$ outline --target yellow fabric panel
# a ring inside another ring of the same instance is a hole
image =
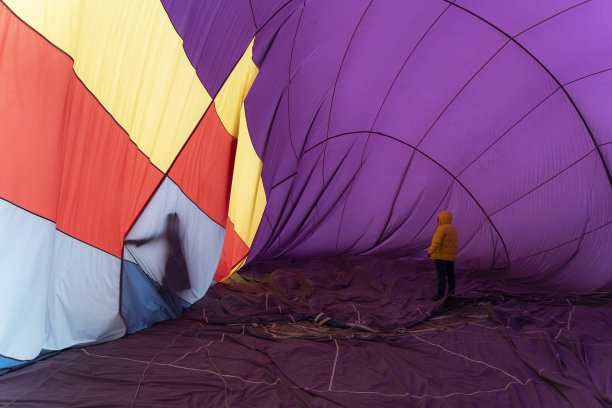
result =
[[[152,0],[135,1],[109,0],[7,0],[6,4],[23,20],[74,59],[74,68],[77,75],[130,136],[156,167],[165,172],[195,127],[210,103],[211,98],[198,78],[182,47],[182,40],[173,27],[160,1]]]
[[[250,248],[264,211],[267,202],[261,178],[262,163],[255,151],[247,127],[244,105],[240,111],[240,118],[236,153],[229,206],[229,217],[235,227],[235,231]]]
[[[239,270],[245,263],[246,261],[246,256],[245,258],[241,260],[238,264],[231,269],[231,273],[230,274],[235,272]]]
[[[233,136],[238,138],[229,207],[229,217],[234,225],[236,232],[250,248],[263,214],[266,204],[266,199],[261,176],[262,163],[255,151],[249,133],[244,108],[244,100],[258,72],[258,67],[252,62],[252,41],[215,98],[215,106],[218,115],[227,131]],[[233,268],[232,272],[238,269],[244,263],[244,259],[240,264]]]
[[[252,62],[252,54],[253,40],[235,67],[215,98],[215,105],[217,113],[225,128],[232,136],[237,137],[240,125],[240,113],[242,104],[258,72],[258,67]]]

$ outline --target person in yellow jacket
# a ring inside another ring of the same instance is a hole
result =
[[[452,213],[449,211],[444,211],[438,214],[438,225],[435,231],[430,248],[428,249],[427,256],[435,260],[438,281],[437,294],[430,299],[435,301],[440,300],[445,294],[446,279],[448,276],[449,290],[449,294],[454,294],[455,288],[454,264],[456,260],[458,243],[458,231],[452,224]]]

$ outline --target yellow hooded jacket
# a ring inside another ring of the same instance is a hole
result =
[[[458,242],[458,231],[452,224],[452,213],[449,211],[443,211],[438,216],[438,225],[433,237],[431,246],[428,251],[433,259],[452,261],[456,261]]]

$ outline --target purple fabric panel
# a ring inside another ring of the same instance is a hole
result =
[[[471,235],[465,234],[463,229],[460,233],[459,242],[460,246],[456,263],[456,267],[472,270],[486,271],[495,273],[499,270],[507,270],[509,265],[508,258],[504,244],[501,239],[499,233],[494,229],[494,224],[487,220],[483,220],[480,227]],[[470,220],[464,221],[469,222]]]
[[[548,276],[537,276],[537,280],[533,278],[536,285],[548,280],[550,286],[566,290],[570,287],[572,291],[592,291],[609,285],[608,266],[600,261],[612,254],[612,219],[607,225],[586,233],[560,248],[538,255],[538,260],[547,259],[556,266],[555,273]],[[525,275],[529,276],[529,272],[533,270],[533,264],[527,269],[526,261],[522,261],[517,267],[522,267]],[[568,260],[566,254],[575,254]],[[588,270],[588,278],[584,275]]]
[[[286,36],[288,32],[284,30],[288,27],[295,27],[296,21],[290,20],[296,12],[299,14],[303,7],[303,3],[295,1],[288,1],[285,6],[278,9],[277,12],[273,13],[263,26],[259,26],[256,36],[253,48],[253,61],[258,67],[262,66],[263,62],[271,48],[277,46],[276,40],[282,40],[282,37]],[[265,2],[254,7],[254,11],[257,15],[257,11],[263,4],[270,4],[273,2]]]
[[[593,152],[549,181],[493,215],[491,217],[503,236],[508,247],[511,259],[517,259],[555,247],[573,239],[589,230],[591,201],[592,192],[590,183],[583,180],[588,176],[592,176],[599,160],[598,156]],[[609,261],[605,258],[599,260],[603,266]],[[573,254],[569,252],[565,254],[567,261]],[[542,264],[541,268],[546,269],[548,265]],[[583,278],[589,280],[590,274]]]
[[[388,220],[385,230],[378,238],[377,246],[364,253],[393,257],[423,258],[430,243],[432,234],[435,229],[437,217],[437,209],[448,204],[453,181],[452,177],[439,166],[418,152],[412,155],[413,149],[405,147],[397,142],[395,146],[389,146],[398,150],[394,156],[395,162],[383,160],[386,168],[391,169],[397,167],[397,177],[403,178],[397,192],[390,198],[395,201],[392,210],[387,214]],[[380,136],[371,136],[371,145],[385,138]],[[359,190],[367,192],[367,186],[362,185]],[[354,206],[358,205],[358,200],[353,200],[350,204]],[[373,195],[370,200],[380,199]]]
[[[276,252],[280,250],[278,243],[272,241],[274,240],[269,237],[273,237],[275,234],[282,233],[282,229],[280,230],[274,226],[271,222],[270,217],[266,211],[263,216],[261,221],[258,227],[256,235],[253,243],[251,246],[252,249],[255,245],[262,245],[268,243],[273,246],[270,249],[271,251]],[[248,257],[250,261],[253,257],[252,251],[249,251]],[[265,241],[261,244],[257,242],[262,239]],[[283,210],[287,207],[282,207],[281,210]],[[270,199],[270,196],[267,197]]]
[[[598,144],[603,144],[612,142],[612,121],[611,117],[612,107],[612,68],[610,70],[585,78],[565,86],[565,88],[574,101],[577,107],[581,112]],[[612,165],[612,161],[608,160],[608,166]]]
[[[589,216],[589,220],[588,231],[598,228],[612,220],[612,189],[600,157],[597,154],[597,159],[594,164],[589,173],[585,174],[583,181],[585,184],[589,185],[590,191],[589,206],[588,210]],[[600,147],[601,152],[608,162],[608,169],[612,159],[612,144],[608,144]],[[609,244],[612,245],[612,240]]]
[[[406,171],[413,149],[394,140],[386,137],[375,135],[370,137],[366,134],[362,134],[359,142],[363,144],[362,156],[357,148],[356,154],[351,157],[359,166],[354,179],[343,200],[337,206],[341,208],[340,223],[337,228],[337,251],[351,253],[361,253],[370,249],[382,239],[386,232],[387,222],[395,207],[403,205],[394,200],[404,180],[403,176]],[[327,148],[329,152],[324,159],[333,159],[332,151],[338,150],[337,139],[329,140]],[[337,138],[353,138],[354,134]],[[380,200],[384,196],[387,200]]]
[[[478,71],[507,43],[507,38],[483,22],[455,7],[449,7],[420,43],[402,70],[389,94],[373,129],[401,139],[408,143],[416,146],[436,121],[445,108]]]
[[[300,14],[295,12],[282,21],[277,21],[280,17],[274,18],[264,30],[264,39],[257,38],[254,45],[254,61],[259,67],[259,72],[245,100],[245,110],[250,136],[255,150],[260,158],[265,158],[265,152],[271,132],[276,120],[287,121],[286,105],[281,108],[281,100],[287,88],[289,65],[295,28]],[[289,154],[290,144],[286,143],[279,147],[286,149]],[[272,31],[275,26],[274,37],[268,39],[268,32]],[[264,179],[264,183],[269,187],[274,182]],[[286,124],[281,131],[286,132]],[[278,28],[275,24],[281,24]],[[264,58],[257,54],[263,54]]]
[[[579,243],[582,250],[577,252],[576,256],[569,261],[555,278],[556,278],[558,286],[574,288],[574,290],[582,290],[586,291],[604,287],[609,284],[609,265],[600,262],[601,259],[609,258],[612,253],[612,218],[606,225],[586,233]],[[583,275],[584,271],[592,271],[589,275],[593,275],[588,280],[588,286]]]
[[[255,27],[251,10],[248,0],[217,1],[179,0],[161,0],[178,34],[183,38],[183,46],[188,57],[209,94],[214,98],[255,35]]]
[[[295,173],[300,152],[297,147],[293,145],[290,132],[289,133],[288,88],[285,88],[281,96],[271,121],[264,149],[262,153],[265,157],[267,166],[264,166],[262,170],[262,179],[267,181],[264,185],[267,198],[270,194],[270,190],[273,186]]]
[[[337,206],[341,208],[340,221],[337,231],[337,250],[341,252],[354,253],[360,253],[372,250],[374,246],[379,244],[393,229],[389,230],[388,222],[395,208],[404,204],[395,200],[396,195],[403,183],[413,149],[388,138],[376,135],[368,137],[363,135],[360,144],[365,141],[363,145],[359,146],[356,153],[351,159],[356,159],[359,167],[351,186],[347,190],[345,198]],[[325,160],[335,157],[332,153],[337,148],[335,139],[328,142],[328,151]],[[387,197],[387,200],[380,200],[380,197]]]
[[[581,185],[577,187],[559,187],[559,194],[544,194],[548,199],[558,203],[555,207],[545,207],[540,209],[541,205],[535,199],[533,204],[538,213],[551,220],[563,219],[562,223],[553,227],[537,227],[543,242],[550,242],[547,248],[529,251],[528,255],[513,258],[511,273],[505,273],[506,278],[510,280],[519,280],[539,286],[544,284],[568,291],[585,290],[594,290],[609,285],[609,256],[612,252],[612,236],[610,230],[612,219],[610,208],[612,201],[612,191],[609,187],[609,181],[598,156],[593,152],[586,160],[590,160],[590,167],[585,163]],[[569,207],[568,201],[577,202],[582,208],[568,211],[573,218],[563,218],[558,214],[559,206]],[[529,248],[531,236],[523,244],[525,248]],[[543,236],[545,231],[550,231],[550,239]],[[569,231],[561,232],[558,227],[563,227]],[[529,234],[534,235],[529,226]],[[571,191],[571,195],[562,192]],[[574,235],[569,234],[571,229]]]
[[[300,1],[294,0],[250,0],[251,5],[257,28],[260,29],[270,20],[287,8],[295,7],[297,3],[301,3]]]
[[[593,143],[574,109],[562,92],[556,92],[492,146],[459,177],[470,191],[476,196],[488,213],[494,213],[565,169],[594,149]],[[582,183],[583,174],[577,174],[575,183]]]
[[[363,162],[343,206],[342,226],[338,234],[341,249],[349,250],[353,253],[385,253],[391,256],[415,257],[424,256],[423,250],[427,247],[436,223],[437,210],[441,205],[446,207],[449,197],[449,189],[452,185],[452,179],[443,169],[420,154],[413,154],[413,149],[392,139],[377,135],[371,135],[363,156]],[[385,203],[380,197],[388,197]],[[354,242],[358,236],[361,242]]]
[[[458,175],[501,137],[522,121],[522,119],[559,88],[546,71],[518,46],[509,42],[502,50],[466,87],[457,97],[436,123],[421,144],[420,149],[439,162],[454,175]],[[522,149],[517,153],[522,154]]]
[[[464,186],[461,186],[458,182],[454,182],[448,194],[447,202],[440,205],[436,210],[436,214],[444,210],[450,210],[453,215],[453,222],[459,233],[459,245],[456,264],[459,269],[482,270],[489,270],[509,267],[508,258],[504,244],[494,226],[482,210],[477,201],[471,196]],[[433,216],[430,222],[431,227],[426,232],[430,235],[426,246],[430,245],[432,231],[435,231],[437,216]]]
[[[332,109],[328,136],[354,131],[370,131],[386,96],[411,53],[427,30],[448,6],[442,2],[432,2],[425,0],[414,1],[409,3],[400,0],[373,2],[364,16],[352,39],[339,72],[337,82],[332,83],[333,89]]]
[[[292,106],[296,106],[291,116],[292,135],[297,146],[304,145],[307,149],[325,140],[332,106],[331,104],[334,87],[344,56],[353,45],[353,34],[359,32],[360,27],[374,5],[372,1],[357,1],[353,2],[321,2],[305,9],[302,19],[301,27],[296,38],[292,66],[291,96]]]
[[[583,0],[570,0],[509,2],[505,0],[490,0],[486,1],[474,0],[457,0],[456,4],[470,11],[499,28],[510,36],[514,36],[527,29],[551,17],[585,1]]]
[[[303,161],[307,167],[303,174],[312,174],[304,182],[302,178],[295,178],[298,192],[292,199],[297,205],[291,221],[285,228],[289,227],[295,232],[289,235],[290,240],[285,245],[287,253],[294,256],[323,255],[337,253],[342,245],[338,240],[338,235],[342,218],[343,203],[347,198],[351,187],[360,173],[359,170],[361,153],[365,143],[365,137],[350,138],[338,137],[329,142],[334,146],[327,151],[327,174],[323,177],[323,165],[324,145],[320,145],[306,154]],[[371,231],[362,230],[362,233],[371,236]],[[311,193],[313,188],[317,189]]]
[[[352,34],[367,6],[367,0],[346,4],[319,2],[310,4],[304,11],[297,9],[283,20],[275,17],[265,29],[271,31],[273,23],[281,25],[273,38],[272,46],[257,39],[254,59],[257,63],[261,52],[260,47],[267,51],[265,59],[260,66],[260,71],[245,102],[245,106],[250,134],[256,151],[262,157],[270,129],[283,93],[288,92],[289,119],[291,144],[285,144],[287,154],[293,154],[291,145],[299,155],[307,142],[309,147],[323,140],[325,133],[313,131],[326,128],[329,114],[329,103],[324,104],[327,98],[331,99],[332,90],[339,66]],[[317,117],[322,120],[314,130],[312,124]],[[325,104],[326,111],[320,109]],[[264,178],[264,184],[270,183]]]
[[[612,57],[610,36],[612,36],[612,2],[595,0],[584,4],[566,12],[518,36],[516,40],[532,53],[563,84],[606,69],[612,68]]]
[[[428,203],[437,206],[446,194],[446,189],[450,184],[449,175],[426,159],[413,161],[429,168],[429,180],[441,188],[427,191],[427,180],[421,177],[418,182],[418,171],[409,183],[402,183],[412,149],[391,139],[380,136],[373,136],[384,140],[371,143],[362,165],[361,160],[367,138],[367,134],[353,134],[334,138],[329,141],[326,160],[334,165],[324,185],[321,174],[324,146],[320,145],[304,154],[296,176],[283,184],[283,188],[275,190],[269,200],[266,211],[273,225],[282,231],[269,239],[280,239],[276,248],[282,248],[284,253],[296,256],[304,256],[311,252],[318,255],[339,252],[357,253],[366,251],[378,241],[388,241],[390,235],[396,251],[398,243],[403,249],[409,241],[399,240],[394,235],[398,233],[412,233],[412,239],[416,232],[404,227],[402,217],[411,217],[421,232],[426,221],[435,218],[437,208],[419,207],[423,212],[413,213],[415,207],[412,196],[405,192],[411,186],[417,186],[420,196],[430,197]],[[256,239],[251,251],[252,256],[263,255],[263,246],[271,246],[270,242]],[[431,231],[427,231],[411,249],[421,252]],[[403,186],[407,202],[394,203],[393,197]],[[381,176],[380,160],[387,158],[387,165]],[[386,218],[393,215],[397,218],[390,220],[385,232]],[[379,180],[371,180],[376,174]],[[373,210],[364,212],[364,207]],[[380,197],[390,197],[382,201]]]
[[[608,169],[612,169],[612,141],[608,142],[604,145],[600,146],[600,150],[602,154],[604,160],[606,161]]]
[[[265,225],[260,223],[249,253],[249,262],[259,254],[268,253],[280,253],[282,250],[281,243],[283,239],[288,233],[284,229],[284,224],[288,218],[288,214],[294,211],[295,207],[295,203],[288,198],[290,192],[293,187],[293,178],[289,178],[284,182],[280,183],[267,194],[267,205],[263,217],[266,221]]]
[[[549,288],[554,287],[558,287],[562,290],[568,290],[570,289],[556,283],[559,272],[568,262],[568,258],[567,254],[574,254],[579,248],[580,238],[574,238],[551,249],[535,252],[529,255],[512,260],[512,271],[506,271],[503,275],[508,283],[519,282],[526,285],[530,285],[535,288],[544,286],[545,285]],[[588,286],[587,290],[593,290],[591,281],[582,279],[582,274],[578,273],[576,275],[581,277],[581,286]],[[535,275],[534,271],[541,271]]]
[[[578,226],[588,221],[587,229],[597,228],[612,218],[610,206],[611,190],[603,166],[588,154],[594,150],[593,141],[574,106],[555,80],[537,60],[493,26],[449,2],[370,3],[366,0],[348,4],[321,2],[290,2],[261,29],[255,42],[254,59],[261,70],[246,100],[247,120],[256,151],[264,161],[262,176],[268,201],[265,220],[251,248],[249,263],[284,255],[296,257],[344,253],[422,259],[433,232],[437,212],[447,208],[456,213],[461,235],[459,264],[474,269],[499,269],[507,266],[507,249],[515,260],[541,251],[542,255],[529,260],[530,277],[520,264],[503,276],[554,282],[555,274],[574,253],[569,246],[557,255],[562,261],[551,260],[546,251],[576,237]],[[585,48],[583,57],[589,67],[602,61],[600,38],[586,41],[583,34],[572,37],[565,52],[562,39],[587,24],[594,10],[590,2],[571,8],[576,2],[520,4],[503,3],[501,13],[489,5],[464,1],[467,8],[513,34],[549,18],[519,36],[519,40],[556,75],[547,55],[576,59],[577,46]],[[608,71],[569,83],[567,88],[598,141],[609,142]],[[531,220],[557,211],[566,218],[550,227]],[[512,226],[537,226],[541,231],[527,237]],[[584,28],[591,35],[606,32],[598,16],[593,27]],[[605,143],[601,148],[604,157],[609,157],[611,149]],[[549,196],[538,192],[555,186]],[[548,44],[556,51],[535,49]],[[597,265],[606,265],[605,257],[596,260]]]

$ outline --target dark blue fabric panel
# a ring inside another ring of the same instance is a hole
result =
[[[2,371],[2,370],[8,368],[14,367],[23,364],[27,363],[29,361],[22,361],[16,360],[9,358],[0,356],[0,375]]]
[[[124,260],[123,265],[121,303],[121,312],[128,327],[128,333],[133,333],[141,330],[157,322],[168,319],[174,319],[180,317],[184,308],[189,307],[189,304],[164,290],[160,284],[149,278],[137,264]]]

